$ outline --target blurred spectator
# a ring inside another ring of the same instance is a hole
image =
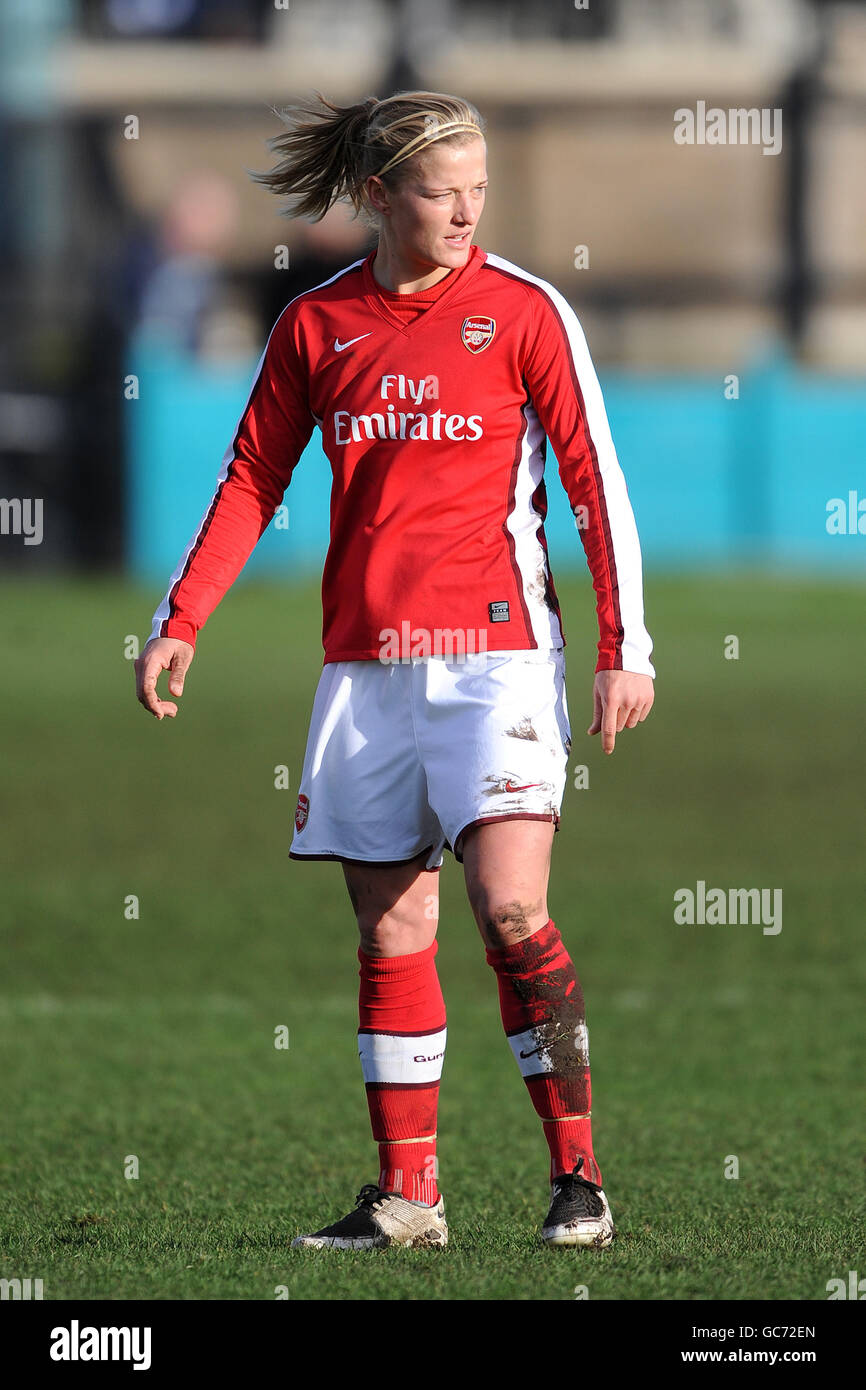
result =
[[[273,2],[268,0],[86,0],[83,9],[84,27],[91,36],[100,38],[145,39],[195,38],[255,41],[264,41],[267,25],[274,12]]]
[[[360,257],[364,257],[376,242],[375,233],[362,221],[354,217],[351,208],[337,202],[318,223],[301,221],[292,226],[293,240],[288,269],[269,274],[263,285],[262,313],[269,329],[282,310],[294,297],[320,283]]]
[[[191,175],[175,192],[164,215],[160,236],[162,258],[143,287],[135,338],[198,356],[247,356],[257,337],[257,325],[243,303],[226,288],[223,263],[237,232],[239,216],[238,196],[231,184],[219,176],[202,170]]]

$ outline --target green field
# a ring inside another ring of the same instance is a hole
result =
[[[622,736],[611,759],[587,736],[595,636],[589,580],[558,584],[566,619],[574,764],[589,766],[589,789],[567,788],[549,901],[585,988],[591,1048],[595,1145],[620,1237],[608,1252],[540,1249],[536,1235],[548,1202],[546,1145],[500,1025],[496,986],[467,906],[459,866],[445,856],[438,964],[450,1018],[440,1111],[440,1173],[451,1237],[446,1252],[303,1252],[288,1249],[292,1235],[342,1215],[378,1171],[357,1059],[357,934],[338,865],[289,862],[287,854],[309,710],[321,663],[318,590],[239,585],[203,632],[177,720],[157,723],[136,704],[124,638],[145,633],[160,593],[105,583],[7,584],[1,621],[4,770],[0,1104],[3,1112],[0,1276],[43,1278],[45,1299],[267,1299],[284,1285],[292,1299],[572,1299],[579,1284],[595,1299],[826,1299],[826,1281],[865,1269],[863,1001],[866,978],[863,712],[866,588],[763,577],[648,579],[648,621],[656,643],[657,705],[647,725]],[[783,928],[675,924],[673,893],[701,879],[709,886],[782,888]],[[288,765],[291,790],[274,789],[276,765]],[[723,658],[726,635],[739,636],[740,659]],[[139,919],[124,917],[128,895],[139,897]],[[278,1026],[289,1028],[289,1049],[273,1047]],[[724,1177],[729,1155],[739,1159],[739,1178]],[[124,1177],[128,1155],[138,1158],[139,1177]]]

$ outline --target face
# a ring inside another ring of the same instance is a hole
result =
[[[484,206],[487,180],[485,141],[480,137],[458,146],[444,142],[434,143],[412,162],[412,167],[394,192],[389,193],[378,179],[368,185],[372,203],[383,216],[383,231],[391,247],[402,259],[426,270],[436,267],[457,268],[466,263],[477,225]]]

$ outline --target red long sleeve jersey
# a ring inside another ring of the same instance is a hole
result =
[[[593,577],[600,633],[597,669],[621,669],[653,675],[652,644],[644,625],[640,546],[627,490],[610,434],[603,399],[580,324],[567,302],[552,286],[477,246],[436,301],[407,326],[389,309],[372,276],[373,253],[290,302],[275,323],[255,373],[252,389],[220,471],[216,491],[154,617],[153,636],[179,637],[190,643],[232,583],[277,509],[316,424],[333,471],[329,544],[322,584],[324,662],[379,658],[394,634],[465,633],[467,651],[563,647],[564,634],[544,536],[546,438],[551,442]]]

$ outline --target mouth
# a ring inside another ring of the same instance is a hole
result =
[[[444,241],[449,245],[458,249],[468,244],[472,234],[471,230],[467,230],[465,233],[450,235],[444,237]]]

